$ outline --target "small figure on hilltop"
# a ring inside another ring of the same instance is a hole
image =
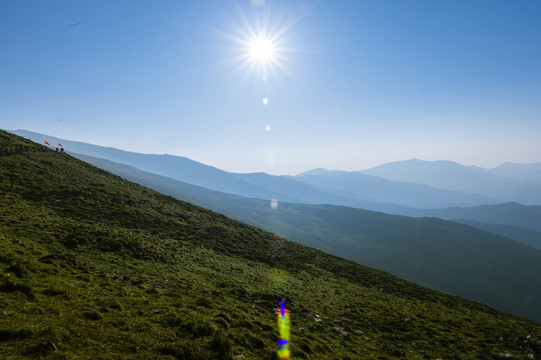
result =
[[[64,147],[60,148],[60,150],[63,154],[64,151],[64,148],[62,148]]]

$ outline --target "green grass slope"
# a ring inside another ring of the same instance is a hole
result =
[[[277,334],[275,313],[280,297],[285,296],[291,309],[292,323],[291,333],[292,359],[480,358],[485,359],[512,356],[521,360],[541,357],[541,327],[533,322],[496,311],[483,305],[423,288],[392,276],[288,241],[221,215],[149,190],[61,153],[18,150],[20,145],[36,145],[0,131],[0,146],[13,145],[15,150],[0,157],[0,359],[275,359]]]
[[[388,271],[405,278],[449,293],[485,303],[498,309],[529,318],[541,323],[541,251],[499,235],[461,224],[434,218],[410,218],[339,206],[279,203],[278,209],[272,209],[267,201],[240,197],[213,191],[136,169],[132,167],[82,155],[76,155],[82,159],[125,178],[163,193],[213,210],[247,223],[283,236],[290,240],[371,266]]]

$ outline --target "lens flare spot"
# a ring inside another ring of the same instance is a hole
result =
[[[276,199],[272,199],[270,203],[272,209],[277,209],[278,207],[278,200]]]
[[[277,344],[278,346],[277,351],[278,359],[286,360],[290,359],[290,352],[289,348],[290,338],[290,314],[289,309],[285,308],[284,299],[280,300],[280,308],[277,312],[277,317],[279,333],[279,339]]]
[[[265,127],[265,131],[270,132],[271,128],[271,126],[267,124]]]
[[[268,103],[268,98],[263,98],[262,101],[263,105],[267,105]]]

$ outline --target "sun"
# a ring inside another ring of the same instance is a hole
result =
[[[266,81],[272,77],[278,78],[280,73],[293,77],[291,70],[288,65],[292,63],[291,55],[300,51],[292,28],[302,16],[302,12],[298,10],[293,17],[287,11],[280,12],[275,16],[271,16],[269,8],[265,10],[258,6],[257,12],[252,12],[250,17],[240,10],[238,17],[240,21],[233,23],[231,32],[210,28],[227,40],[228,46],[232,56],[223,61],[228,66],[234,66],[238,70],[246,74],[256,74],[254,78]]]
[[[249,40],[247,50],[248,55],[250,60],[260,65],[270,64],[276,60],[277,46],[275,42],[269,37],[265,36],[265,34],[258,34],[258,36],[253,38]]]
[[[242,46],[242,55],[244,64],[250,69],[257,69],[265,77],[272,69],[283,68],[284,53],[285,49],[280,34],[274,33],[268,29],[264,28],[257,31],[251,29],[245,37],[239,42]]]

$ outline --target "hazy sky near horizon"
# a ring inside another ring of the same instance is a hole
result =
[[[349,170],[365,169],[386,162],[414,158],[455,161],[467,165],[493,167],[505,162],[541,162],[541,1],[531,0],[441,0],[386,0],[382,1],[278,0],[118,1],[102,0],[26,1],[4,0],[0,5],[0,129],[25,129],[63,138],[145,153],[167,153],[187,157],[228,171],[294,174],[316,167]],[[250,34],[273,39],[266,68],[250,57]]]

